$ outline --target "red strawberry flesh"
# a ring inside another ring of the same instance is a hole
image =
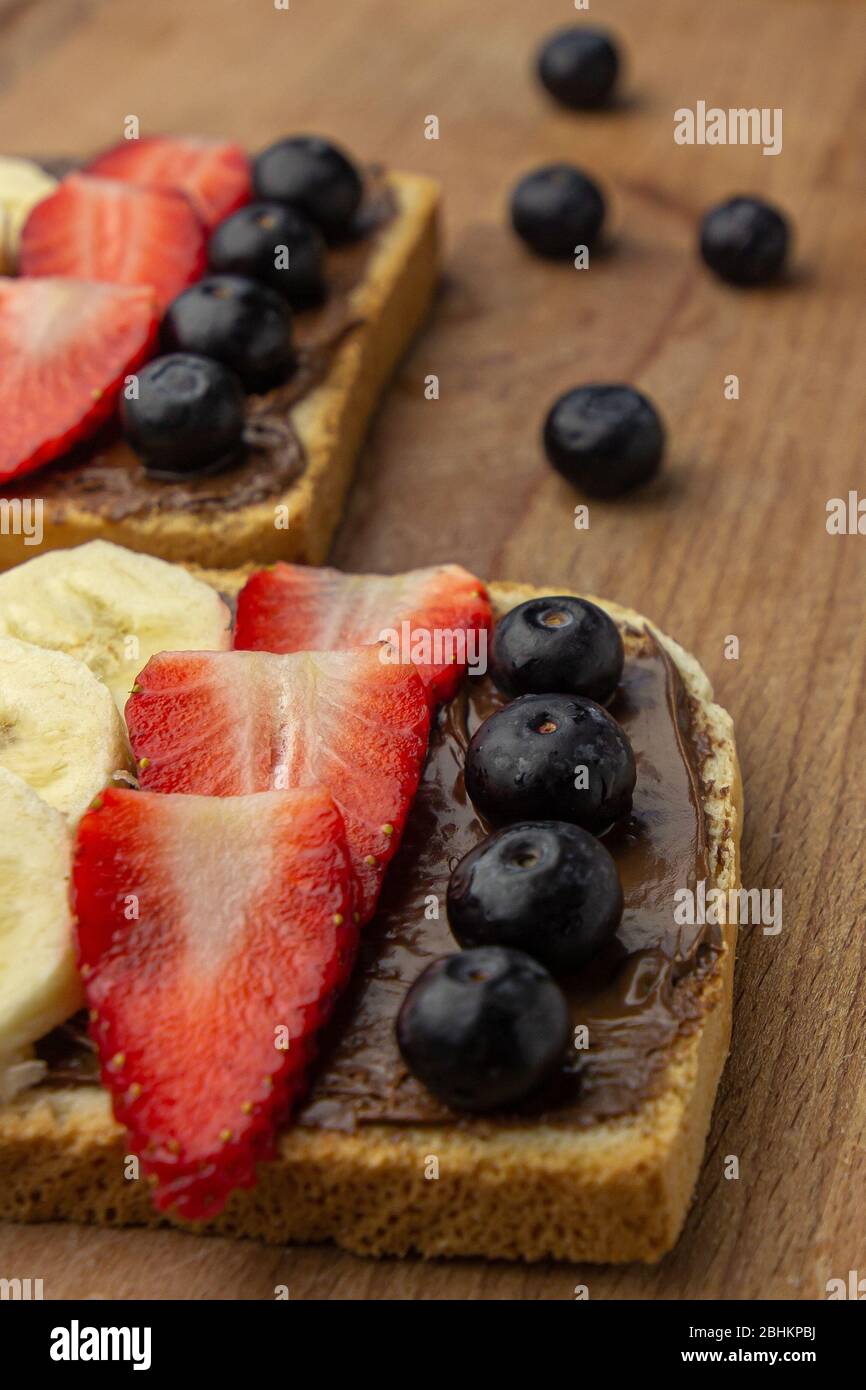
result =
[[[352,880],[342,821],[329,796],[315,789],[219,799],[110,789],[79,824],[73,872],[78,954],[105,1086],[112,1093],[115,1116],[128,1129],[146,1174],[156,1181],[155,1204],[189,1220],[207,1219],[219,1211],[232,1188],[254,1183],[257,1163],[273,1154],[275,1132],[303,1085],[317,1035],[349,975],[357,943]]]
[[[34,207],[23,228],[19,258],[21,273],[28,276],[60,276],[118,284],[151,286],[162,309],[203,273],[206,262],[206,239],[204,227],[186,196],[173,190],[140,187],[104,178],[75,173],[66,177],[56,190]]]
[[[489,599],[481,581],[458,565],[445,565],[392,576],[344,574],[336,570],[280,563],[252,575],[239,595],[234,648],[285,653],[304,650],[334,650],[362,643],[376,643],[386,631],[396,634],[401,644],[421,657],[415,662],[434,702],[452,697],[473,655],[484,657],[492,621]]]
[[[126,375],[133,372],[152,352],[158,327],[158,310],[151,290],[51,278],[0,278],[0,417],[4,423],[0,439],[0,483],[22,475],[65,452],[92,433],[112,414]]]
[[[186,194],[209,230],[250,200],[253,193],[249,163],[242,148],[238,144],[201,137],[180,137],[154,136],[122,141],[92,161],[86,172],[135,184],[176,190]]]
[[[364,922],[372,915],[384,872],[397,847],[423,766],[429,731],[429,707],[423,683],[412,665],[384,664],[379,647],[369,646],[338,652],[307,652],[285,655],[256,652],[166,652],[151,658],[138,680],[126,707],[126,717],[142,788],[220,797],[316,784],[328,789],[343,814],[353,865],[361,888],[359,910]]]

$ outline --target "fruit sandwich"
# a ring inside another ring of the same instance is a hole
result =
[[[0,158],[0,402],[5,426],[0,452],[0,497],[9,515],[38,499],[42,548],[65,548],[97,537],[175,561],[226,567],[278,559],[320,563],[338,522],[364,432],[385,383],[429,308],[437,273],[437,185],[424,177],[357,166],[330,142],[302,135],[279,141],[252,161],[232,142],[199,138],[153,137],[128,140],[78,168],[67,165],[59,179],[28,160]],[[4,525],[0,540],[0,570],[30,558],[32,541],[22,526]]]
[[[455,564],[384,578],[280,563],[268,569],[195,571],[97,540],[41,556],[0,576],[0,689],[9,736],[0,750],[0,813],[4,840],[0,997],[0,1215],[7,1219],[179,1226],[276,1242],[334,1241],[355,1253],[655,1261],[677,1240],[693,1191],[729,1037],[735,927],[678,921],[677,893],[739,886],[740,782],[731,724],[695,660],[639,614],[603,600],[480,581]]]

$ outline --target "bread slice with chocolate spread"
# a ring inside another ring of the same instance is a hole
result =
[[[484,715],[484,695],[462,693],[440,712],[421,789],[348,994],[337,1017],[309,1095],[253,1190],[235,1192],[209,1232],[279,1243],[332,1241],[357,1254],[447,1256],[613,1262],[658,1260],[678,1239],[692,1198],[730,1035],[736,926],[676,925],[670,900],[674,888],[739,889],[742,792],[731,719],[714,701],[707,678],[695,659],[636,612],[594,597],[616,621],[625,640],[626,670],[616,715],[628,728],[639,763],[632,836],[618,857],[627,903],[619,938],[625,958],[619,970],[574,1001],[576,1020],[588,1019],[592,1043],[561,1079],[563,1092],[509,1116],[458,1118],[433,1101],[403,1068],[392,1035],[404,984],[433,956],[454,948],[444,917],[427,919],[424,904],[444,900],[448,863],[483,833],[464,797],[455,754],[466,737],[468,720]],[[0,1109],[0,1218],[23,1221],[65,1220],[114,1226],[167,1224],[151,1207],[147,1185],[124,1178],[125,1135],[113,1119],[108,1097],[73,1047],[42,1082]],[[497,618],[541,590],[500,582],[489,586]],[[239,571],[202,575],[230,599],[247,575]],[[431,194],[419,194],[415,206],[418,228],[432,212]],[[667,876],[642,872],[662,855]]]
[[[243,461],[223,473],[170,482],[151,477],[123,440],[102,443],[56,461],[20,480],[0,486],[0,495],[10,502],[41,499],[44,532],[40,549],[65,548],[98,538],[173,561],[229,568],[253,561],[264,564],[280,559],[315,564],[323,562],[340,516],[367,426],[390,375],[429,311],[438,273],[437,222],[439,187],[432,179],[396,172],[369,177],[364,207],[369,229],[359,240],[328,251],[325,276],[330,292],[324,307],[296,315],[297,369],[286,385],[263,396],[247,398],[248,433],[252,442]],[[34,548],[20,528],[6,527],[0,538],[0,571],[33,557]]]

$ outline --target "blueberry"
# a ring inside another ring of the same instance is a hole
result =
[[[321,138],[312,136],[296,136],[281,140],[263,151],[253,163],[253,183],[257,199],[289,204],[299,209],[318,226],[330,241],[347,235],[362,199],[363,187],[360,175],[352,162],[337,146]]]
[[[294,362],[291,313],[285,301],[275,290],[244,277],[231,275],[211,275],[186,290],[173,301],[166,312],[161,331],[161,342],[166,351],[189,352],[211,357],[235,371],[248,391],[264,391],[284,380],[291,370]]]
[[[236,460],[241,451],[244,422],[244,396],[240,382],[227,368],[208,358],[186,354],[174,354],[153,359],[138,372],[138,398],[122,400],[122,416],[125,435],[149,471],[170,476],[211,472]]]
[[[623,643],[617,626],[602,609],[584,599],[568,596],[552,596],[529,600],[508,612],[495,628],[489,672],[498,689],[511,696],[528,693],[560,692],[584,696],[603,704],[610,699],[621,677],[624,661]]]
[[[514,189],[511,200],[511,220],[515,231],[538,255],[554,258],[572,258],[578,245],[591,246],[598,236],[605,215],[605,204],[600,191],[593,181],[573,166],[564,163],[545,166],[525,176]]]
[[[597,107],[606,101],[615,83],[620,68],[617,48],[608,34],[602,30],[586,27],[570,27],[555,32],[543,45],[538,56],[538,71],[541,82],[552,96],[563,105],[576,109]]]
[[[520,822],[487,838],[460,861],[450,877],[447,899],[448,918],[454,936],[463,948],[496,945],[519,948],[541,962],[554,974],[568,974],[581,968],[614,936],[622,915],[623,897],[616,864],[604,845],[581,827],[560,821]]]
[[[782,268],[787,254],[790,236],[788,222],[778,210],[759,199],[748,197],[736,197],[708,211],[703,220],[700,235],[700,250],[705,263],[723,280],[741,286],[763,285],[778,275]]]
[[[494,824],[530,819],[568,820],[597,832],[629,812],[636,776],[635,761],[629,741],[620,726],[601,706],[582,697],[562,694],[533,694],[521,696],[487,718],[477,729],[470,742],[465,759],[465,783],[468,794],[478,810]]]
[[[589,384],[568,391],[555,402],[547,415],[543,429],[543,443],[548,460],[567,480],[591,497],[612,498],[647,481],[658,471],[664,451],[665,433],[658,413],[646,396],[631,386],[619,384]]]
[[[402,1056],[411,1072],[438,1098],[456,1110],[486,1111],[515,1104],[536,1088],[563,1057],[571,1029],[568,1007],[561,989],[542,966],[523,952],[502,947],[485,947],[438,958],[427,967],[409,989],[397,1018],[397,1039]]]
[[[226,219],[216,228],[208,243],[209,265],[214,272],[237,274],[265,283],[285,296],[291,304],[302,307],[315,302],[322,297],[324,241],[318,229],[296,209],[275,203],[256,202],[248,204]]]

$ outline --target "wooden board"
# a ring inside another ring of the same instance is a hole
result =
[[[576,118],[551,107],[529,75],[533,47],[550,28],[575,18],[568,0],[439,0],[434,6],[387,0],[292,0],[288,11],[230,0],[29,1],[0,11],[0,129],[7,150],[86,151],[119,138],[124,116],[138,114],[144,128],[231,134],[255,149],[281,133],[312,128],[342,139],[361,157],[439,175],[446,189],[448,246],[443,288],[434,318],[400,373],[371,435],[334,559],[344,567],[395,569],[453,558],[485,575],[597,591],[648,613],[700,657],[736,722],[746,790],[745,883],[785,894],[782,934],[743,930],[737,972],[734,1047],[721,1087],[695,1204],[678,1248],[655,1269],[363,1261],[329,1249],[284,1250],[163,1233],[89,1231],[70,1227],[6,1228],[0,1236],[0,1273],[44,1277],[46,1296],[269,1298],[284,1283],[294,1298],[570,1298],[580,1282],[597,1298],[813,1298],[866,1260],[866,974],[863,944],[866,699],[866,536],[829,536],[825,503],[866,485],[864,231],[866,10],[855,0],[768,0],[710,5],[680,0],[593,0],[591,18],[619,31],[631,56],[625,101],[613,112]],[[573,529],[574,495],[544,465],[537,436],[545,409],[560,390],[594,378],[633,381],[653,394],[671,430],[665,478],[635,499],[591,506],[588,531]],[[598,176],[611,197],[611,238],[586,273],[532,261],[506,229],[503,210],[510,185],[528,166],[567,157]],[[796,269],[788,285],[745,295],[713,283],[695,256],[696,219],[711,202],[740,191],[762,191],[790,211],[798,231]],[[784,149],[774,158],[753,147],[679,147],[673,141],[673,111],[703,99],[710,105],[783,107]],[[440,399],[424,400],[424,377],[440,377]],[[724,399],[724,378],[739,376],[740,400]],[[424,139],[424,118],[439,117],[440,140]],[[724,1178],[726,1155],[739,1157],[740,1179]],[[724,659],[727,636],[739,638],[739,659]]]

